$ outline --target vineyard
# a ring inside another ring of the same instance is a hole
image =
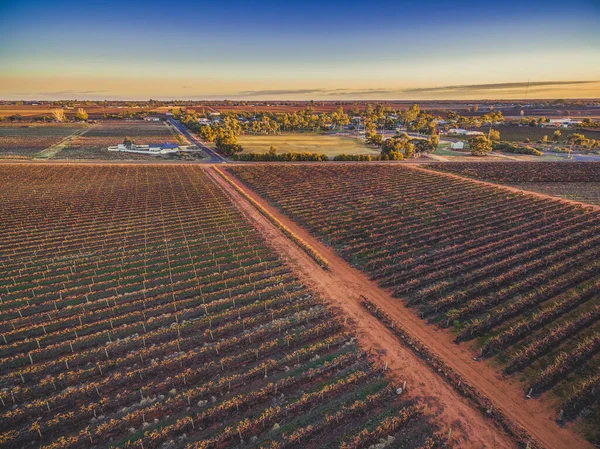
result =
[[[37,124],[33,125],[11,124],[2,124],[0,127],[0,157],[12,157],[16,156],[31,157],[43,150],[59,142],[73,133],[82,129],[85,125],[75,124]]]
[[[446,171],[480,180],[492,182],[563,198],[600,205],[600,163],[594,162],[571,162],[567,165],[563,162],[545,162],[541,163],[531,162],[514,163],[508,162],[493,162],[484,164],[476,163],[431,164],[429,167],[436,170]]]
[[[177,137],[178,133],[162,122],[149,122],[138,120],[134,121],[106,120],[96,124],[84,135],[78,137],[67,147],[60,152],[56,157],[62,159],[89,159],[112,160],[147,160],[154,157],[141,154],[130,153],[108,152],[106,148],[123,143],[124,137],[129,137],[139,144],[178,143]]]
[[[561,183],[579,182],[600,183],[600,164],[595,162],[517,162],[487,162],[485,163],[458,163],[430,164],[426,167],[433,169],[450,172],[480,180],[504,184],[519,183],[538,183],[542,182]]]
[[[600,369],[600,214],[581,207],[492,187],[418,168],[403,166],[287,166],[235,166],[227,169],[299,224],[339,252],[347,261],[365,271],[382,286],[391,290],[429,322],[453,332],[456,342],[469,342],[478,356],[493,357],[502,365],[505,376],[516,375],[522,380],[523,395],[535,398],[549,392],[558,400],[557,419],[570,420],[581,414],[596,420],[600,410],[600,396],[597,374]]]
[[[361,351],[341,319],[295,278],[289,265],[280,259],[224,192],[198,166],[132,165],[51,165],[0,165],[3,188],[0,192],[0,299],[0,448],[213,448],[236,447],[267,448],[367,448],[384,439],[386,447],[409,448],[445,447],[444,439],[418,400],[391,383],[384,374],[384,368]]]

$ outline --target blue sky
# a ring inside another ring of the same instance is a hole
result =
[[[450,98],[523,97],[526,89],[529,96],[558,97],[600,96],[600,86],[598,82],[569,84],[565,81],[600,81],[600,1],[551,1],[457,2],[353,1],[177,1],[30,1],[0,2],[0,98],[252,98]],[[529,88],[514,84],[529,81]]]

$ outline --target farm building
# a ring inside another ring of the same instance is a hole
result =
[[[146,121],[155,122],[159,122],[161,119],[159,117],[153,116],[148,116],[143,119]]]
[[[456,141],[458,142],[452,142],[450,146],[451,149],[455,149],[460,150],[464,149],[464,142],[460,141]]]
[[[581,120],[576,120],[568,118],[562,118],[558,119],[550,119],[548,123],[548,126],[559,127],[563,127],[565,128],[577,125],[581,123]]]
[[[447,134],[470,136],[483,135],[484,133],[480,131],[472,131],[460,128],[458,128],[448,129]]]
[[[128,147],[123,144],[119,144],[115,146],[108,147],[108,151],[119,152],[142,154],[151,155],[161,155],[174,154],[178,153],[180,149],[178,145],[166,142],[161,144],[138,145],[134,144],[130,147]]]

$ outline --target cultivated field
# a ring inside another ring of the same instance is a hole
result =
[[[52,119],[52,111],[58,108],[57,106],[41,105],[0,105],[0,118],[8,117],[16,115],[29,119],[34,118],[40,118],[44,117]],[[134,113],[145,112],[151,114],[164,114],[174,108],[166,106],[160,106],[151,108],[107,106],[101,105],[81,105],[92,119],[101,118],[105,114],[117,114],[129,112]],[[64,109],[65,115],[69,118],[73,118],[77,110],[75,107],[71,109]]]
[[[352,138],[333,135],[329,135],[306,133],[300,133],[298,134],[288,134],[270,135],[264,136],[260,135],[243,135],[239,136],[238,141],[243,147],[245,153],[268,153],[270,146],[275,146],[278,153],[315,153],[324,154],[332,158],[336,155],[341,154],[364,154],[379,155],[381,150],[360,140]]]
[[[418,168],[403,166],[294,166],[237,166],[227,169],[303,227],[336,249],[345,259],[366,272],[382,286],[388,288],[433,325],[449,329],[457,342],[468,342],[475,356],[494,357],[504,375],[520,379],[523,398],[528,394],[556,404],[555,418],[570,421],[582,415],[588,425],[586,437],[598,441],[600,424],[600,213],[574,205],[488,186]]]
[[[118,120],[106,120],[94,125],[85,134],[74,139],[71,144],[58,153],[54,158],[61,159],[91,159],[110,160],[153,159],[160,158],[160,156],[148,156],[140,154],[130,153],[109,152],[106,148],[123,143],[125,136],[133,139],[139,144],[158,144],[166,142],[173,143],[179,143],[176,137],[177,132],[169,126],[162,122],[150,122],[139,120],[134,121]]]
[[[480,180],[516,187],[553,196],[600,205],[600,163],[592,162],[553,162],[535,163],[488,162],[484,163],[469,163],[435,164],[429,165],[432,169],[450,172]]]
[[[224,192],[197,166],[153,165],[0,165],[0,226],[0,289],[2,296],[0,319],[0,448],[212,448],[235,447],[268,448],[366,448],[386,437],[389,448],[430,448],[446,446],[420,406],[406,392],[400,395],[384,376],[382,366],[374,366],[332,311],[296,278]]]
[[[501,125],[493,128],[500,131],[501,139],[508,141],[522,142],[528,138],[532,143],[542,139],[546,135],[551,142],[554,132],[558,129],[561,133],[560,142],[564,147],[567,137],[574,133],[582,133],[587,137],[591,139],[600,139],[600,131],[582,131],[575,129],[570,129],[551,127],[541,128],[543,127],[536,127],[512,125]],[[483,126],[480,130],[484,132],[488,130]]]
[[[81,130],[85,129],[86,125],[70,123],[66,124],[10,124],[4,123],[0,125],[0,157],[12,157],[17,156],[32,157],[43,150],[59,142],[70,135]]]

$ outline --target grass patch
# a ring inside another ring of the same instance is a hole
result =
[[[379,155],[380,151],[378,148],[367,144],[364,141],[349,137],[345,137],[328,134],[306,133],[291,133],[289,134],[267,135],[242,135],[238,137],[238,141],[243,147],[245,153],[267,153],[272,145],[277,148],[277,153],[303,153],[303,152],[324,154],[328,156],[332,159],[335,155],[346,154],[352,155],[361,154]]]

